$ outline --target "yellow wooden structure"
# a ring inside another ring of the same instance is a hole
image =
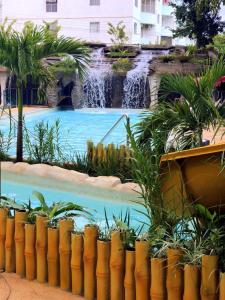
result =
[[[209,208],[221,206],[219,207],[225,209],[225,143],[224,143],[215,144],[203,147],[182,151],[170,153],[163,156],[161,163],[161,170],[162,190],[166,206],[180,214],[189,201],[202,204]]]

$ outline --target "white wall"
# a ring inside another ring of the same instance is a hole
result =
[[[138,0],[138,9],[135,5],[135,0],[101,0],[101,6],[89,6],[90,0],[58,0],[58,13],[46,13],[46,0],[1,0],[3,3],[3,10],[2,12],[3,18],[8,17],[9,20],[18,19],[15,28],[20,31],[26,21],[31,21],[41,25],[44,19],[49,22],[57,20],[62,29],[61,32],[64,35],[94,42],[101,42],[110,43],[110,37],[107,33],[108,21],[115,25],[122,20],[125,24],[127,33],[129,37],[129,43],[139,44],[143,42],[148,43],[160,43],[161,35],[165,35],[165,31],[162,27],[162,13],[170,11],[170,8],[163,6],[163,0],[155,0],[156,4],[156,14],[145,14],[141,13],[141,0]],[[149,37],[141,38],[141,24],[145,24],[149,22],[152,25]],[[100,22],[100,33],[90,33],[90,22]],[[134,23],[137,23],[137,34],[134,34]],[[169,31],[167,29],[167,34],[171,35]]]

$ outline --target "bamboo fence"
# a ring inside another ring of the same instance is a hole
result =
[[[83,296],[87,299],[108,300],[180,300],[225,300],[225,274],[219,274],[217,256],[202,256],[202,268],[192,265],[181,265],[182,253],[179,249],[168,249],[166,258],[151,258],[150,247],[149,243],[144,241],[137,241],[133,251],[124,249],[120,232],[112,232],[111,241],[98,241],[98,231],[96,226],[87,226],[84,231],[84,235],[73,233],[73,220],[60,220],[59,228],[47,228],[43,225],[37,229],[40,225],[26,223],[27,217],[26,212],[16,212],[15,219],[0,213],[0,224],[5,224],[2,233],[0,247],[1,260],[6,272],[15,272],[22,277],[26,276],[27,280],[37,280],[37,265],[43,262],[44,266],[39,265],[39,280],[45,281],[50,285],[70,291],[74,294]],[[40,234],[39,230],[48,236],[41,248],[46,257],[37,259],[37,254],[40,250]]]

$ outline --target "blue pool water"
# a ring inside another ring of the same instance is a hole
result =
[[[48,124],[53,124],[56,120],[60,119],[60,134],[63,147],[65,153],[70,154],[75,151],[80,152],[86,151],[86,142],[91,139],[95,143],[99,142],[118,119],[124,114],[130,115],[131,124],[135,124],[138,121],[140,112],[139,110],[127,110],[123,109],[97,110],[93,109],[89,110],[80,110],[62,111],[54,109],[49,109],[36,113],[26,114],[25,119],[26,127],[32,135],[29,136],[35,136],[34,128],[35,124],[41,121],[41,120],[50,122]],[[114,143],[118,145],[126,142],[125,118],[112,132],[105,141],[105,143]],[[9,121],[0,119],[0,130],[6,133],[9,127]],[[10,152],[11,154],[15,154],[15,142]]]
[[[136,209],[143,210],[142,207],[132,202],[126,202],[122,203],[118,201],[112,201],[105,199],[97,199],[68,192],[50,189],[32,185],[16,183],[11,181],[3,180],[1,183],[2,196],[3,195],[7,196],[21,203],[26,202],[30,199],[34,208],[36,206],[39,204],[36,198],[32,196],[33,191],[37,191],[42,193],[45,197],[48,204],[50,204],[54,201],[70,201],[83,206],[87,208],[92,213],[94,221],[101,226],[105,223],[104,208],[106,209],[109,220],[112,220],[112,214],[119,216],[122,211],[124,215],[129,207],[129,209],[131,214],[132,224],[134,227],[140,226],[140,220],[144,221],[143,220],[143,215],[138,213],[137,213]],[[90,221],[82,217],[80,217],[75,219],[77,227],[81,230],[85,224],[90,223]]]

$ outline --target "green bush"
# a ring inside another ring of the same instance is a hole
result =
[[[176,57],[175,55],[161,55],[163,56],[159,56],[158,59],[163,62],[166,63],[174,61]]]
[[[128,58],[120,58],[115,62],[113,63],[112,67],[113,71],[118,72],[127,72],[132,69],[133,64],[132,63]]]

